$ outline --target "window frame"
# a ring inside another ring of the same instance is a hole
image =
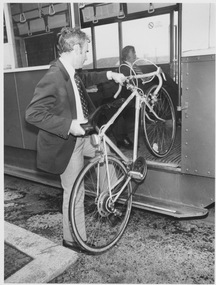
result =
[[[11,67],[7,69],[4,68],[4,72],[11,72],[15,70],[17,71],[34,70],[43,69],[47,69],[49,66],[49,64],[45,65],[41,65],[27,66],[21,67],[19,66],[16,48],[16,43],[13,24],[12,19],[11,9],[10,6],[13,2],[9,2],[11,3],[4,3],[3,9],[3,13],[5,18],[5,22],[8,41],[8,48],[10,49],[11,59]],[[65,4],[68,4],[69,23],[70,27],[75,25],[74,17],[72,16],[74,13],[74,4],[67,1],[66,0]],[[52,29],[51,33],[55,34],[57,30],[59,31],[59,28],[55,28],[53,29]],[[40,36],[40,34],[36,32],[34,36],[32,37],[39,36]],[[24,34],[23,39],[26,38]],[[58,3],[53,3],[56,4]]]
[[[170,46],[169,50],[170,58],[169,62],[172,64],[174,51],[173,50],[174,37],[173,28],[173,21],[174,13],[175,11],[179,11],[179,4],[177,4],[166,7],[155,9],[154,13],[153,14],[148,12],[149,11],[144,11],[133,13],[128,14],[127,9],[127,3],[122,3],[125,15],[124,19],[120,19],[116,17],[111,17],[106,19],[102,19],[97,22],[98,23],[88,22],[84,23],[81,9],[79,10],[80,12],[80,21],[81,29],[84,28],[91,28],[92,49],[93,55],[93,69],[101,70],[96,66],[96,52],[95,27],[100,26],[118,22],[119,54],[119,61],[121,64],[121,51],[123,47],[123,43],[122,22],[140,19],[142,18],[146,18],[154,16],[158,16],[166,14],[170,14]],[[98,5],[93,3],[92,3],[92,5]]]

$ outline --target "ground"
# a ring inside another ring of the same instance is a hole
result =
[[[214,284],[214,228],[214,207],[211,207],[209,217],[204,219],[178,219],[134,208],[127,228],[118,244],[105,253],[95,256],[88,255],[80,253],[76,263],[49,283],[132,283],[155,284],[161,283],[170,284]],[[27,181],[12,177],[5,176],[5,220],[45,237],[59,244],[62,244],[62,215],[61,211],[62,195],[62,190]]]

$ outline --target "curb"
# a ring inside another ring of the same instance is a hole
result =
[[[13,246],[22,252],[28,255],[33,258],[33,260],[5,280],[4,279],[4,283],[46,283],[50,281],[54,278],[58,276],[66,270],[70,266],[75,263],[78,258],[78,254],[75,252],[60,245],[58,245],[53,242],[49,240],[10,223],[4,221],[4,241]]]

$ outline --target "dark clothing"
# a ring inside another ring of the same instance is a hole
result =
[[[175,82],[170,76],[169,74],[165,73],[166,80],[163,79],[163,87],[169,94],[171,98],[177,115],[178,93],[178,86]],[[153,80],[148,83],[142,84],[141,80],[138,81],[140,89],[141,88],[145,93],[151,86],[155,85],[158,85],[159,82],[157,77],[156,76]],[[131,74],[131,68],[123,64],[120,68],[120,72],[124,74],[125,76],[134,75],[133,71]],[[126,87],[123,87],[122,89],[121,96],[127,98],[131,93],[131,91],[126,89]],[[144,73],[146,73],[151,72],[155,70],[155,68],[152,70],[147,70],[145,66],[140,70]]]
[[[100,102],[100,105],[113,102],[113,101],[118,100],[119,97],[122,97],[119,95],[118,99],[114,99],[113,97],[117,91],[119,86],[118,84],[112,81],[109,82],[98,84],[98,92],[99,92],[104,95],[100,96],[102,98],[102,102]],[[125,109],[119,116],[110,128],[114,137],[117,142],[123,140],[126,135],[127,137],[128,133],[127,126],[124,118],[123,115],[125,113]],[[111,108],[111,109],[104,111],[104,112],[99,123],[100,125],[104,124],[114,115],[117,110],[116,108]],[[93,102],[97,105],[97,102]]]
[[[37,141],[37,167],[43,170],[55,174],[60,174],[64,172],[73,152],[76,141],[76,137],[68,134],[72,120],[77,118],[77,113],[74,90],[69,75],[60,60],[56,60],[50,67],[48,71],[40,81],[36,87],[33,98],[26,110],[26,121],[34,125],[39,128],[39,131]],[[86,87],[108,81],[108,79],[105,72],[92,72],[90,73],[84,72],[79,74],[82,80],[81,84],[84,91],[84,96],[87,102],[89,111],[90,113],[94,111],[95,107],[85,89]]]

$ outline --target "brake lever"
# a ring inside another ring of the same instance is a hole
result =
[[[162,76],[165,82],[166,81],[167,81],[166,77],[164,72],[162,72]]]

